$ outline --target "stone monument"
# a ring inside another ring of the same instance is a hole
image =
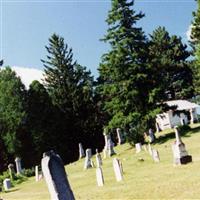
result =
[[[79,157],[80,159],[85,157],[85,154],[81,143],[79,143]]]
[[[93,166],[93,164],[91,160],[92,154],[92,150],[90,149],[86,149],[86,157],[85,158],[84,169],[92,168]]]
[[[123,179],[122,170],[119,160],[116,158],[114,158],[113,161],[113,166],[116,178],[117,181],[122,181]]]
[[[6,178],[3,182],[4,190],[7,191],[11,188],[11,183],[10,179]]]
[[[17,174],[22,174],[23,170],[22,172],[21,162],[21,159],[18,157],[17,156],[15,160],[16,166]]]
[[[142,151],[142,147],[141,143],[137,143],[135,144],[136,152],[136,153],[140,153],[138,152]]]
[[[15,176],[14,166],[15,165],[11,163],[8,165],[9,175],[11,180],[13,180]]]
[[[104,185],[104,181],[103,174],[101,167],[98,167],[96,170],[97,186],[98,185],[99,186],[103,186]]]
[[[75,199],[72,191],[68,181],[62,160],[59,155],[54,153],[54,151],[50,151],[45,153],[44,152],[43,157],[41,162],[42,170],[43,174],[49,190],[51,198],[51,200],[73,200]]]
[[[174,164],[178,165],[179,164],[186,164],[190,162],[192,162],[192,156],[187,154],[189,153],[186,151],[185,144],[182,142],[178,129],[177,125],[175,128],[174,126],[176,140],[175,141],[173,145],[172,143],[172,147],[174,159]]]

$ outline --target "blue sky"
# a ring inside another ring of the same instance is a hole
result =
[[[5,65],[28,67],[42,69],[43,67],[40,59],[44,59],[46,55],[46,51],[44,46],[48,44],[48,39],[53,33],[57,33],[65,38],[65,42],[73,49],[74,57],[80,64],[85,66],[91,70],[92,74],[96,77],[98,74],[97,70],[100,60],[102,54],[105,53],[108,47],[105,43],[98,41],[106,32],[107,26],[105,22],[106,17],[111,5],[111,0],[77,0],[47,1],[33,0],[29,1],[23,0],[1,0],[1,6],[0,14],[1,18],[1,28],[0,35],[2,39],[0,44],[2,55],[5,61]],[[146,16],[137,24],[143,28],[147,35],[160,25],[166,27],[171,34],[176,34],[182,37],[185,43],[186,41],[187,43],[186,32],[192,20],[192,13],[196,8],[196,2],[193,0],[135,0],[135,10],[144,12]]]

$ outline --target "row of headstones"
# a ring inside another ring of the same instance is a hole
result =
[[[187,154],[189,153],[186,150],[185,144],[182,142],[180,134],[177,126],[174,127],[175,135],[175,140],[173,144],[172,143],[173,159],[174,157],[173,163],[176,165],[186,164],[190,162],[192,162],[192,156]],[[160,162],[160,159],[158,151],[156,149],[152,149],[152,148],[150,144],[148,144],[148,149],[149,153],[152,157],[155,162]],[[136,153],[138,153],[142,150],[142,146],[141,143],[138,143],[135,145],[136,149]],[[144,149],[147,151],[146,145],[144,145]]]
[[[141,143],[137,143],[135,144],[136,152],[137,153],[138,153],[142,151],[142,146],[144,149],[144,150],[149,152],[150,155],[155,162],[160,162],[160,158],[158,150],[152,148],[150,143],[149,145],[148,143],[148,150],[147,149],[147,145],[143,145],[143,147]]]
[[[51,151],[43,154],[43,157],[41,162],[42,166],[42,171],[47,184],[50,195],[52,200],[75,200],[74,195],[72,191],[65,172],[64,165],[59,155],[54,153],[55,152]],[[113,161],[113,167],[117,182],[118,181],[122,181],[123,179],[123,170],[121,162],[116,158],[114,158]],[[103,172],[101,166],[96,169],[97,186],[102,186],[104,185],[104,181]]]

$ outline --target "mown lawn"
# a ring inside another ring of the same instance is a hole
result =
[[[193,163],[182,166],[173,166],[172,159],[173,161],[171,145],[174,140],[174,133],[170,130],[158,134],[157,137],[161,137],[153,147],[159,151],[161,162],[159,163],[154,163],[148,152],[143,151],[137,154],[135,153],[135,149],[126,144],[116,147],[115,150],[117,153],[116,157],[117,157],[123,162],[124,178],[123,182],[116,182],[112,165],[112,158],[107,158],[103,160],[103,171],[105,183],[104,187],[98,187],[96,183],[96,173],[95,168],[83,171],[84,159],[66,166],[68,177],[70,183],[76,199],[85,199],[89,200],[94,199],[160,199],[200,199],[200,124],[194,126],[192,131],[186,133],[182,138],[190,155],[193,157]],[[21,184],[14,188],[9,192],[0,194],[4,200],[46,200],[50,199],[46,185],[44,181],[36,182],[34,178],[30,178],[28,181]],[[140,158],[144,158],[143,162],[137,160]],[[95,157],[92,158],[96,162]]]

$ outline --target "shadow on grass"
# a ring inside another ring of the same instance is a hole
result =
[[[4,193],[9,193],[14,192],[20,190],[16,188],[14,189],[15,188],[8,190],[9,191],[4,191]]]
[[[175,139],[175,135],[174,130],[171,130],[171,131],[167,133],[156,138],[155,144],[162,144],[166,142],[171,139]],[[194,133],[200,132],[200,126],[193,128],[190,129],[192,130],[185,130],[180,132],[181,136],[186,137],[191,137],[191,135],[196,134]]]

